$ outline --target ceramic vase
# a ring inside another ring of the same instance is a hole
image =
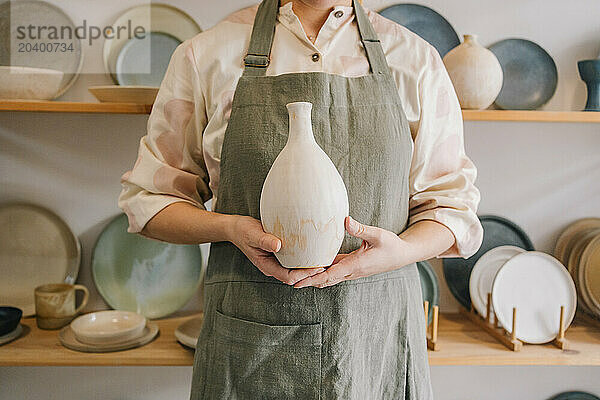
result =
[[[584,111],[600,111],[600,59],[593,59],[589,60],[583,60],[578,62],[578,67],[581,78],[587,85],[587,94],[588,92],[587,100]]]
[[[501,66],[495,55],[489,50],[479,44],[476,35],[464,35],[464,42],[447,53],[443,59],[445,66],[452,81],[462,109],[486,109],[492,104],[500,92],[503,81],[503,74]]]
[[[289,119],[289,135],[285,146],[275,160],[263,184],[260,201],[261,220],[264,230],[280,238],[282,245],[280,251],[275,254],[281,265],[287,268],[306,268],[327,266],[331,265],[341,246],[345,234],[344,221],[349,212],[348,196],[345,185],[336,167],[314,138],[311,119],[312,104],[307,102],[295,102],[287,104]]]

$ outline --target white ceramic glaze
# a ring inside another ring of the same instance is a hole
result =
[[[536,251],[530,251],[516,255],[506,262],[498,272],[494,280],[492,292],[492,300],[494,309],[499,322],[508,332],[512,332],[512,319],[513,307],[517,307],[516,326],[516,337],[524,342],[537,344],[549,342],[555,338],[559,331],[560,307],[565,306],[565,330],[571,323],[575,314],[577,303],[577,298],[575,285],[566,268],[555,258],[547,254]]]
[[[469,284],[470,295],[473,306],[480,315],[486,316],[487,310],[487,299],[488,293],[491,293],[494,280],[497,273],[507,260],[518,254],[525,252],[525,249],[515,246],[506,245],[493,248],[485,253],[478,259],[471,272]],[[490,304],[490,312],[493,312],[493,306]]]
[[[261,219],[264,230],[280,238],[282,242],[281,250],[275,254],[282,266],[289,268],[300,268],[326,266],[331,265],[341,246],[344,236],[344,220],[349,211],[348,197],[344,183],[334,164],[316,142],[313,134],[311,118],[312,104],[307,102],[297,102],[287,104],[289,116],[289,134],[287,143],[272,165],[263,185],[260,202]]]
[[[0,99],[42,100],[50,100],[55,98],[59,92],[64,73],[60,71],[49,69],[36,68],[12,66],[0,66]]]
[[[76,318],[71,324],[71,328],[78,341],[88,344],[101,344],[99,345],[118,343],[135,339],[141,335],[146,325],[146,318],[139,314],[133,312],[112,310],[89,313]]]
[[[489,107],[494,101],[500,92],[503,81],[503,72],[500,63],[493,53],[479,44],[476,35],[464,35],[464,42],[447,53],[443,59],[445,66],[452,81],[462,109],[484,109]]]

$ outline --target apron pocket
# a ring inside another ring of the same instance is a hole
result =
[[[321,372],[321,323],[289,326],[263,324],[228,316],[216,311],[213,342],[211,369],[208,373],[206,398],[215,399],[299,399],[319,399]]]

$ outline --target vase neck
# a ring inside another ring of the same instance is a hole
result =
[[[312,126],[311,115],[312,104],[307,102],[296,102],[294,103],[290,103],[286,105],[289,115],[289,134],[287,143],[310,143],[315,142]]]

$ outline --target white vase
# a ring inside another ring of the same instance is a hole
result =
[[[494,101],[500,92],[503,81],[503,74],[501,66],[495,55],[489,50],[479,44],[476,35],[464,35],[464,42],[447,53],[443,59],[445,66],[452,81],[462,109],[484,109],[489,107]]]
[[[282,242],[281,250],[275,254],[281,265],[288,268],[302,268],[330,266],[339,251],[344,237],[344,219],[350,213],[346,188],[341,177],[332,161],[316,142],[313,133],[311,119],[312,104],[307,102],[295,102],[287,104],[289,116],[289,136],[285,146],[275,160],[263,184],[260,202],[261,219],[264,230],[280,238]]]

